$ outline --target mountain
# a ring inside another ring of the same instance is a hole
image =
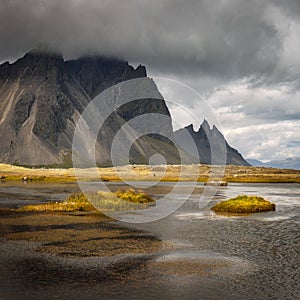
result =
[[[156,95],[156,99],[141,99],[119,109],[106,123],[97,140],[97,162],[102,165],[110,165],[110,146],[115,132],[125,123],[128,118],[149,112],[153,113],[158,112],[169,117],[169,121],[164,124],[165,131],[172,133],[170,113],[154,82],[147,77],[145,67],[140,66],[135,69],[126,62],[118,59],[95,56],[81,58],[77,60],[65,61],[61,55],[33,50],[12,64],[5,63],[0,66],[0,162],[28,165],[42,165],[61,164],[70,162],[73,135],[77,119],[93,97],[107,88],[124,81],[135,78],[145,78],[142,87],[136,87],[150,90],[152,95]],[[141,137],[134,145],[132,151],[134,155],[131,160],[132,163],[140,163],[148,161],[148,156],[157,152],[157,147],[161,154],[171,153],[168,163],[178,163],[178,154],[174,146],[169,143],[164,143],[157,137]]]
[[[275,160],[264,163],[258,160],[248,159],[247,160],[248,162],[254,166],[268,167],[284,169],[293,169],[300,170],[300,158],[298,157],[294,158],[289,158],[282,160]]]
[[[195,132],[191,126],[173,133],[171,116],[167,106],[154,81],[148,77],[144,66],[132,67],[125,61],[120,59],[100,56],[88,56],[73,60],[65,61],[61,54],[38,50],[33,50],[12,64],[6,62],[0,66],[0,162],[27,165],[54,165],[71,166],[72,144],[75,127],[81,114],[96,96],[111,87],[111,97],[103,100],[104,104],[113,111],[106,119],[100,131],[96,133],[95,153],[97,164],[107,166],[112,164],[111,157],[112,144],[116,146],[119,150],[118,164],[147,164],[150,157],[156,154],[162,154],[168,164],[189,163],[199,163],[189,152],[183,144],[184,151],[178,150],[172,142],[172,138],[183,140],[181,136],[186,129],[193,137],[197,145],[202,163],[210,163],[210,141],[221,154],[226,147],[228,164],[247,164],[236,150],[230,147],[215,126],[211,131],[207,123],[203,123],[199,131]],[[164,116],[163,121],[152,118],[139,123],[134,129],[126,129],[126,123],[138,117],[151,114],[157,114]],[[117,107],[120,97],[119,93],[122,88],[124,96],[138,99]],[[133,142],[128,156],[124,156],[125,148],[129,141]],[[116,141],[115,137],[118,132],[123,132],[122,138]],[[96,106],[96,110],[101,113],[101,108]],[[179,153],[183,156],[184,160],[180,160]],[[147,134],[142,134],[149,131],[155,133]],[[129,79],[135,79],[134,84]],[[101,119],[101,114],[96,117]],[[223,163],[217,161],[211,163]]]
[[[194,153],[191,147],[191,143],[188,143],[189,135],[192,137],[198,151],[199,158],[201,163],[206,164],[222,165],[226,163],[227,164],[246,166],[250,165],[242,156],[238,151],[230,146],[227,142],[222,133],[218,130],[215,125],[211,130],[210,126],[205,119],[198,131],[195,131],[192,124],[188,126],[184,129],[180,129],[174,132],[174,136],[180,147],[187,151],[187,152]]]

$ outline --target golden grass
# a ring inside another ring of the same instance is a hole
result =
[[[228,182],[237,183],[300,183],[300,174],[248,174],[250,175],[246,175],[234,177],[231,175],[225,175],[224,179]]]
[[[51,202],[42,204],[30,205],[29,205],[19,208],[19,211],[31,211],[46,212],[50,211],[57,212],[63,212],[84,211],[92,211],[96,210],[94,206],[87,200],[86,196],[82,193],[73,193],[65,200],[61,202]]]
[[[104,181],[120,181],[124,180],[131,181],[167,181],[171,182],[184,181],[193,181],[206,182],[209,180],[223,180],[228,182],[259,183],[300,183],[300,170],[295,170],[255,167],[233,166],[232,165],[226,166],[224,176],[222,176],[225,167],[202,165],[178,165],[158,166],[135,165],[129,166],[112,167],[92,169],[79,169],[79,181],[97,181],[101,178]],[[6,181],[22,181],[22,177],[27,177],[29,182],[38,182],[47,184],[63,182],[76,182],[75,169],[55,169],[33,168],[26,168],[12,165],[0,164],[0,179]]]
[[[102,211],[117,211],[128,210],[145,209],[150,206],[155,205],[155,200],[145,193],[141,192],[137,192],[132,189],[129,189],[125,191],[118,191],[113,193],[111,192],[99,192],[91,194],[89,198],[92,204],[98,209]]]
[[[212,207],[211,210],[218,212],[240,213],[245,214],[270,211],[275,211],[275,204],[272,203],[262,197],[242,195],[219,203]]]
[[[61,202],[51,202],[43,204],[30,205],[22,207],[17,210],[22,211],[52,212],[54,212],[96,211],[97,209],[103,211],[117,211],[121,210],[142,209],[148,208],[151,205],[155,205],[155,200],[145,193],[137,192],[132,189],[129,189],[125,191],[109,192],[103,192],[89,193],[87,198],[82,192],[78,193],[74,193],[70,195],[67,199]]]
[[[128,189],[126,190],[118,191],[115,193],[117,197],[118,197],[126,201],[133,203],[144,204],[151,203],[155,203],[155,200],[147,194],[143,192],[137,192],[133,189]],[[104,193],[103,191],[102,193]],[[109,194],[111,194],[110,192]]]

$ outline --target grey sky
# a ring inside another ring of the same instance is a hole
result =
[[[300,47],[300,1],[296,0],[250,0],[156,0],[152,1],[140,0],[50,0],[1,0],[0,11],[0,61],[13,60],[38,45],[46,44],[55,49],[62,51],[67,58],[75,57],[88,53],[93,53],[119,56],[134,63],[146,64],[150,76],[161,76],[173,78],[189,85],[204,95],[219,119],[222,129],[230,144],[238,149],[247,157],[262,159],[276,159],[288,156],[299,156],[300,105],[298,100],[300,93],[300,58],[298,54]],[[195,115],[201,115],[196,99],[185,99],[183,94],[182,104],[191,109]]]

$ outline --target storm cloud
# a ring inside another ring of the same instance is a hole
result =
[[[83,0],[29,0],[23,1],[13,0],[5,0],[1,2],[0,15],[0,38],[1,42],[0,51],[2,60],[8,57],[14,57],[34,47],[45,44],[54,49],[61,51],[67,56],[74,57],[93,52],[101,54],[114,55],[130,60],[139,61],[165,72],[183,72],[187,74],[202,73],[206,76],[233,78],[248,77],[259,77],[273,72],[277,65],[283,50],[282,42],[277,30],[272,21],[267,19],[268,7],[264,1],[247,1],[233,0],[229,1],[213,0],[191,0],[183,1],[177,0],[149,1],[133,0],[127,1],[111,0],[93,1]]]
[[[155,0],[151,1],[139,0],[122,1],[118,0],[24,0],[2,0],[0,8],[0,61],[14,60],[33,48],[45,45],[51,49],[63,52],[66,58],[73,58],[87,54],[97,54],[115,56],[126,59],[133,63],[141,63],[146,65],[151,76],[167,76],[186,83],[205,95],[209,104],[215,109],[231,142],[239,149],[243,148],[243,154],[258,158],[266,158],[265,151],[263,155],[252,155],[254,150],[249,146],[246,150],[235,136],[236,129],[250,122],[257,122],[267,127],[280,121],[293,122],[299,120],[300,111],[298,101],[300,86],[300,58],[298,54],[300,47],[300,2],[296,0],[279,1],[281,0],[252,1],[242,0]],[[183,99],[183,104],[197,112],[197,104],[191,99]],[[238,117],[234,126],[230,126],[228,119]],[[298,149],[293,148],[292,157]],[[286,152],[282,152],[282,156],[286,156]],[[251,140],[253,135],[248,135]]]

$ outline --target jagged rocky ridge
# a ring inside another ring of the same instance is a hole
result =
[[[173,135],[172,122],[169,111],[164,100],[153,81],[147,76],[145,67],[140,66],[135,69],[125,61],[119,59],[96,56],[84,57],[76,60],[64,61],[62,55],[34,50],[12,64],[4,63],[0,67],[0,162],[27,165],[71,165],[72,140],[76,123],[81,113],[94,97],[108,88],[130,79],[143,78],[140,84],[133,88],[137,90],[149,91],[149,98],[145,97],[126,104],[116,110],[105,122],[97,137],[96,147],[96,160],[99,165],[111,165],[111,146],[114,136],[123,125],[132,118],[149,113],[158,113],[167,117],[163,124],[154,124],[164,130],[162,135],[172,137],[180,136],[180,131]],[[143,136],[136,140],[130,150],[130,157],[122,163],[147,163],[152,155],[158,153],[164,156],[167,163],[172,164],[180,163],[178,150],[170,140],[159,135],[151,134]],[[209,162],[207,144],[203,134],[198,135],[191,131],[200,153],[200,161],[204,163]],[[227,163],[240,164],[247,164],[236,151],[227,145],[227,151],[232,152]],[[199,162],[184,149],[184,163]],[[107,104],[113,106],[114,98]]]
[[[248,166],[250,165],[242,156],[238,151],[230,146],[223,135],[215,125],[211,129],[207,121],[205,119],[198,131],[195,131],[192,124],[188,126],[183,129],[180,129],[174,133],[176,140],[180,146],[188,152],[195,153],[191,150],[191,146],[188,142],[188,135],[191,136],[196,146],[201,163],[205,164],[222,165],[227,164]]]

